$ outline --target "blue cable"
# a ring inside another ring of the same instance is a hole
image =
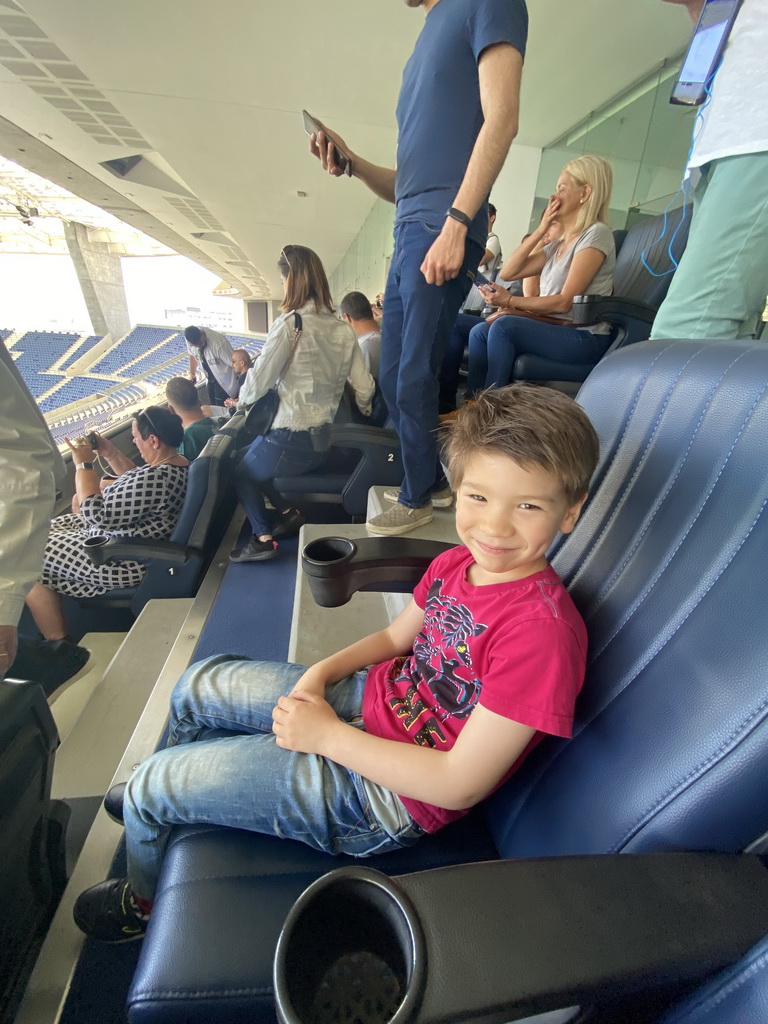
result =
[[[669,242],[667,251],[672,267],[664,272],[656,273],[648,264],[646,258],[647,248],[641,252],[641,261],[646,270],[654,277],[660,278],[674,273],[680,263],[674,257],[672,250],[676,237],[686,221],[691,180],[690,175],[686,175],[680,187],[670,200],[663,212],[664,217],[661,235],[651,243],[651,248],[663,240],[667,231],[669,210],[682,191],[684,197],[683,210],[683,215]],[[706,95],[705,101],[699,110],[695,120],[691,145],[686,160],[686,171],[700,133],[703,127],[703,114],[711,100],[714,80],[722,64],[722,56],[720,60],[704,86]]]

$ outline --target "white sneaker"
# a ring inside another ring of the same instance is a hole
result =
[[[412,509],[399,503],[365,523],[369,532],[377,535],[390,536],[400,536],[432,521],[433,517],[433,507],[431,503],[421,508]]]
[[[431,497],[432,505],[436,508],[450,508],[453,503],[453,492],[449,486],[440,490],[432,492]],[[384,499],[390,502],[395,503],[399,502],[400,488],[389,488],[384,491]]]

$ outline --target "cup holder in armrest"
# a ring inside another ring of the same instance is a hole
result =
[[[356,591],[410,592],[435,558],[455,545],[434,541],[405,538],[362,538],[355,540],[337,537],[324,537],[308,543],[302,551],[302,568],[307,577],[315,602],[322,607],[335,607],[345,604]]]
[[[98,566],[105,564],[106,560],[104,548],[109,544],[110,538],[104,535],[99,535],[86,538],[82,543],[87,555],[94,564]]]
[[[371,869],[355,867],[327,874],[308,888],[294,905],[281,932],[274,961],[274,987],[279,1024],[322,1024],[333,1021],[355,1021],[361,1024],[404,1024],[412,1019],[421,997],[425,974],[425,942],[419,919],[408,897],[390,877]]]

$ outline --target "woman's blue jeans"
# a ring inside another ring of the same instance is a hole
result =
[[[236,468],[235,481],[238,497],[245,510],[255,536],[271,534],[272,526],[271,519],[264,502],[264,490],[273,504],[281,498],[270,484],[276,476],[297,476],[321,464],[325,457],[323,453],[314,451],[309,431],[295,431],[279,428],[255,439]]]
[[[448,486],[439,461],[437,439],[439,376],[447,343],[457,314],[471,286],[484,249],[473,240],[466,243],[464,261],[457,277],[440,287],[427,283],[420,269],[426,254],[440,233],[441,226],[435,227],[418,222],[403,222],[395,228],[394,251],[385,291],[380,374],[380,383],[394,427],[401,441],[404,472],[399,501],[408,508],[424,507],[430,500],[431,492]]]
[[[124,810],[129,877],[134,891],[144,898],[153,898],[171,828],[176,825],[218,825],[294,839],[327,853],[363,856],[411,845],[424,834],[395,795],[375,786],[378,807],[386,806],[386,826],[373,813],[369,796],[372,785],[356,773],[320,756],[293,752],[278,747],[272,730],[272,711],[279,697],[290,692],[306,668],[297,665],[243,660],[219,654],[191,666],[180,679],[171,698],[168,748],[155,753],[134,772],[125,791]],[[342,721],[362,728],[362,703],[366,669],[326,688],[326,698]]]
[[[554,325],[508,314],[490,324],[483,322],[472,329],[469,338],[469,358],[468,389],[471,393],[491,387],[501,387],[512,381],[515,360],[520,354],[529,353],[568,363],[596,363],[605,353],[610,343],[610,335],[595,335],[586,330],[566,326]]]

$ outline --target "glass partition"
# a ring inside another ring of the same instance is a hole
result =
[[[613,166],[614,186],[611,207],[611,227],[616,229],[628,228],[645,217],[651,217],[682,204],[686,193],[680,188],[691,145],[697,110],[669,104],[669,96],[680,65],[680,57],[663,64],[653,73],[586,118],[543,150],[531,223],[535,227],[553,190],[562,167],[577,156],[592,154],[604,157]]]

